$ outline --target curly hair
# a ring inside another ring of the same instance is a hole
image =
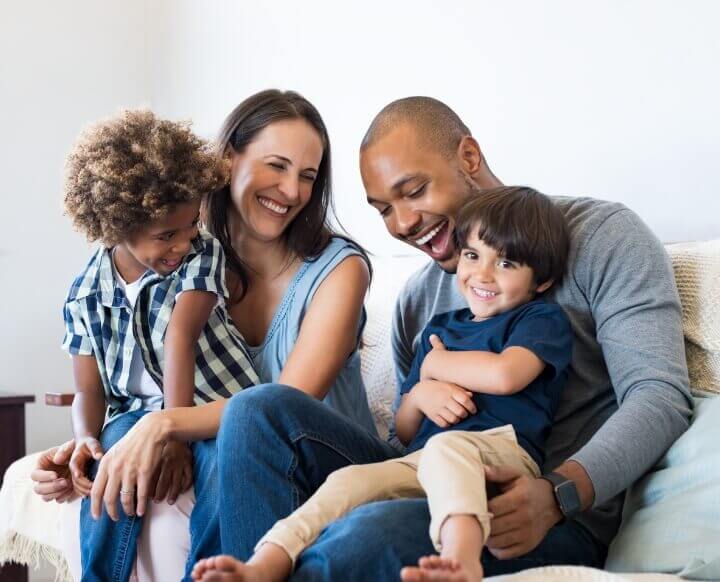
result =
[[[150,110],[125,110],[115,117],[99,122],[82,133],[67,159],[64,192],[64,205],[76,228],[83,232],[90,241],[100,240],[106,246],[110,247],[123,241],[132,233],[167,214],[176,204],[200,199],[205,195],[223,186],[227,181],[227,167],[210,146],[191,132],[189,124],[158,119]]]

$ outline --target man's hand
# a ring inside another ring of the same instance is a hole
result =
[[[437,363],[436,361],[441,353],[446,351],[446,347],[438,336],[433,333],[429,338],[432,349],[428,352],[423,360],[420,372],[420,381],[434,379],[433,373],[432,371]]]
[[[424,415],[441,428],[445,428],[455,424],[470,415],[476,413],[477,409],[472,399],[472,393],[457,385],[433,380],[426,380],[418,383],[413,387],[409,394],[415,405]]]
[[[176,441],[171,441],[164,445],[161,462],[158,469],[157,478],[152,496],[155,502],[160,502],[167,498],[169,504],[173,504],[179,495],[189,489],[193,481],[193,463],[192,452],[187,444]]]
[[[34,490],[45,502],[54,501],[61,503],[74,499],[74,491],[68,464],[75,447],[75,440],[70,440],[62,445],[48,449],[39,456],[36,467],[31,474],[31,478],[35,483]]]
[[[539,545],[552,527],[563,518],[558,506],[550,484],[545,480],[528,476],[517,469],[506,466],[485,466],[486,481],[499,485],[501,493],[489,501],[488,510],[494,516],[491,521],[491,534],[486,544],[489,551],[498,559],[506,559],[515,558],[527,554]]]
[[[85,437],[76,440],[76,445],[69,462],[69,467],[71,474],[73,486],[77,494],[86,497],[89,495],[92,487],[92,482],[87,475],[87,468],[90,461],[93,460],[99,461],[103,455],[103,451],[102,447],[97,439],[93,437]]]

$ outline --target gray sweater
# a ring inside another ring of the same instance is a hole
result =
[[[567,382],[546,448],[546,472],[571,459],[583,465],[595,488],[595,505],[577,518],[599,540],[608,545],[619,528],[624,490],[650,468],[688,426],[692,408],[684,350],[679,299],[670,263],[662,245],[636,214],[620,204],[591,199],[558,197],[553,199],[563,209],[571,232],[571,249],[566,277],[548,298],[562,306],[569,317],[574,334],[573,354]],[[409,370],[420,333],[432,315],[465,307],[465,303],[456,286],[456,277],[443,271],[432,261],[409,279],[398,299],[393,322],[393,352],[400,386]]]

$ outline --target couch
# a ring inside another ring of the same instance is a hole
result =
[[[686,350],[696,410],[690,429],[680,438],[654,468],[628,491],[621,529],[611,547],[605,571],[576,567],[548,567],[487,579],[496,582],[525,582],[559,580],[615,581],[634,580],[653,582],[683,579],[720,580],[720,417],[720,324],[720,240],[669,245],[667,249],[672,259],[682,303]],[[62,505],[44,503],[33,493],[29,474],[35,463],[36,455],[29,455],[9,467],[0,495],[0,564],[7,560],[33,565],[44,559],[56,566],[58,580],[72,580],[63,555]],[[390,424],[395,382],[390,352],[390,328],[393,300],[408,275],[427,259],[411,256],[374,261],[375,275],[367,302],[369,318],[364,337],[362,368],[371,408],[380,434],[386,436]]]

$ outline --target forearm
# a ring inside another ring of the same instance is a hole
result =
[[[594,435],[591,440],[569,460],[580,464],[594,487],[593,507],[601,504],[627,488],[653,466],[679,436],[687,429],[691,412],[687,402],[682,394],[657,385],[645,387],[628,396],[621,406]]]
[[[185,442],[190,441],[200,441],[216,437],[218,432],[224,408],[228,401],[224,399],[200,406],[181,407],[160,411],[152,414],[157,415],[156,420],[160,427],[161,440],[166,442],[172,440]]]
[[[402,443],[406,445],[415,437],[424,417],[423,413],[419,409],[412,400],[410,394],[406,394],[402,399],[395,417],[395,434]]]
[[[166,409],[181,407],[189,407],[194,405],[195,342],[193,338],[176,334],[166,338],[165,351],[165,362],[163,380],[164,404]]]
[[[434,350],[427,356],[422,368],[422,377],[458,385],[470,391],[496,395],[510,395],[523,389],[542,370],[542,366],[535,372],[535,363],[540,361],[533,355],[528,356],[517,352],[499,354],[486,351],[462,351]],[[509,348],[514,351],[519,348]]]
[[[87,437],[98,438],[102,429],[104,422],[106,407],[105,397],[102,389],[98,388],[97,390],[92,390],[78,391],[73,399],[72,410],[72,416],[73,432],[76,439]]]

